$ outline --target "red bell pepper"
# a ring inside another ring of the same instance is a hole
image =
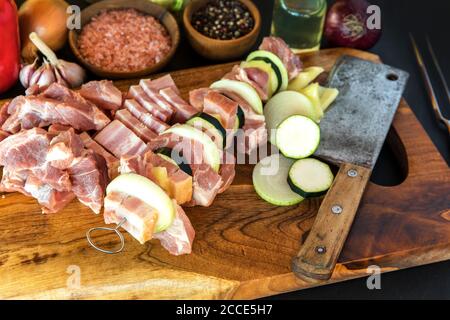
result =
[[[18,19],[17,6],[13,0],[0,0],[0,94],[6,91],[17,82],[20,69],[20,45],[19,36]]]

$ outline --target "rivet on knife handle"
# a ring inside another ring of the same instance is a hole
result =
[[[303,243],[299,253],[293,260],[292,267],[294,273],[301,278],[308,281],[325,280],[330,278],[349,231],[371,173],[371,169],[349,164],[345,164],[341,166],[333,184],[324,199],[318,213],[314,224],[304,244]]]

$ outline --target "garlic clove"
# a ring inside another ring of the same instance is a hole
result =
[[[69,85],[66,80],[62,77],[59,70],[57,69],[59,68],[54,68],[54,72],[56,79],[56,81],[57,83],[66,87],[69,87]]]
[[[41,66],[35,70],[36,71],[32,74],[28,84],[28,87],[30,87],[34,85],[37,85],[41,76],[43,71],[44,71],[43,66],[43,65]]]
[[[83,68],[78,65],[78,64],[59,59],[58,62],[57,68],[60,74],[64,79],[72,88],[77,87],[79,87],[84,81],[86,77],[86,74]]]
[[[38,59],[36,58],[32,64],[29,64],[22,67],[20,71],[19,76],[20,81],[23,86],[23,87],[28,88],[30,85],[30,81],[33,74],[36,70],[37,63]]]
[[[56,82],[56,77],[53,69],[51,65],[46,62],[40,67],[43,69],[40,77],[36,84],[42,89],[47,87],[51,84],[55,82]]]

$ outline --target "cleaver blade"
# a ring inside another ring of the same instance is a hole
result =
[[[330,279],[350,229],[368,181],[392,122],[409,75],[403,71],[383,64],[371,62],[348,56],[343,56],[336,63],[330,75],[328,86],[339,89],[339,95],[320,123],[321,141],[315,155],[339,165],[339,170],[331,186],[322,202],[313,225],[297,256],[293,258],[292,269],[295,275],[307,281],[314,282]]]
[[[339,94],[336,100],[327,112],[320,123],[321,135],[321,141],[318,149],[315,154],[324,159],[337,164],[350,163],[366,167],[373,168],[380,152],[398,106],[408,78],[407,72],[382,64],[368,61],[349,56],[342,56],[335,65],[329,77],[328,87],[339,89]]]

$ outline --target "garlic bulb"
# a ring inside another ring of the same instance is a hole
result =
[[[20,74],[20,78],[22,85],[26,88],[33,86],[37,86],[42,89],[48,86],[52,83],[56,82],[67,87],[73,88],[79,86],[84,82],[86,75],[84,69],[77,64],[58,59],[54,52],[38,37],[36,33],[32,32],[29,36],[30,39],[34,44],[42,53],[45,57],[44,62],[40,67],[36,69],[37,60],[35,60],[33,64],[27,65],[23,67]]]
[[[79,66],[78,64],[65,61],[66,60],[59,59],[58,64],[56,68],[61,76],[66,82],[70,84],[71,87],[78,87],[82,84],[83,84],[85,77],[86,77],[84,69]]]
[[[19,78],[22,85],[26,88],[28,88],[30,85],[30,81],[32,76],[35,72],[37,68],[36,69],[38,59],[36,58],[32,64],[29,64],[22,67],[19,74]]]

